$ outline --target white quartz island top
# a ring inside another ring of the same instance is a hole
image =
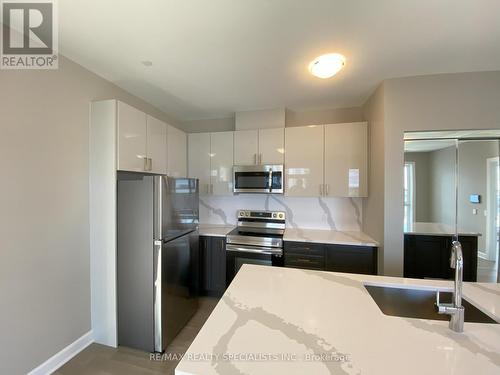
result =
[[[423,235],[436,236],[451,236],[455,234],[455,228],[451,225],[439,223],[425,222],[414,222],[406,225],[405,224],[404,231],[405,234]],[[459,227],[459,235],[466,236],[481,236],[481,234],[476,232],[467,231]]]
[[[388,375],[415,374],[468,374],[500,374],[500,325],[491,324],[465,323],[463,334],[452,332],[448,327],[448,322],[387,316],[381,312],[364,287],[365,283],[436,289],[446,289],[452,286],[451,282],[360,275],[249,265],[244,265],[229,287],[175,370],[176,375],[237,375],[372,374]],[[466,298],[498,321],[500,314],[500,284],[465,283],[463,291]]]
[[[283,239],[284,241],[305,242],[328,244],[363,246],[377,247],[380,245],[365,233],[358,231],[321,230],[317,229],[302,229],[286,228]]]

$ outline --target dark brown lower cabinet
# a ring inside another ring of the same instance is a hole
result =
[[[325,250],[324,245],[314,243],[292,242],[284,241],[284,263],[285,267],[289,267],[306,269],[325,270]]]
[[[206,295],[218,297],[222,296],[226,288],[226,266],[225,237],[200,236],[199,242],[200,250],[200,282],[201,280],[200,290],[202,295]]]
[[[361,246],[332,245],[328,245],[326,253],[326,270],[329,271],[377,275],[377,258],[378,248]]]
[[[452,236],[437,236],[406,234],[404,237],[404,277],[413,278],[425,278],[450,279],[454,277],[454,271],[450,266],[451,246]],[[476,236],[460,236],[459,239],[462,245],[464,264],[463,281],[477,281],[477,254],[478,242]]]
[[[292,242],[286,241],[284,244],[284,261],[285,267],[289,267],[306,269],[353,273],[366,274],[377,274],[377,254],[378,250],[376,247],[354,246],[342,245]]]

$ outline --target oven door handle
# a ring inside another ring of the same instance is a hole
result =
[[[265,247],[259,248],[243,246],[227,244],[226,247],[226,251],[237,252],[243,252],[260,254],[269,255],[282,255],[282,250],[280,249]]]

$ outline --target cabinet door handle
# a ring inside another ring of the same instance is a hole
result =
[[[146,157],[144,157],[143,160],[144,160],[144,164],[143,169],[144,171],[148,171],[148,167],[149,159]]]
[[[262,164],[262,154],[259,154],[259,164]]]
[[[149,158],[149,171],[152,171],[153,167],[153,163],[152,165],[153,161],[152,158]]]
[[[327,189],[325,189],[326,191],[325,195],[328,196],[329,194],[329,184],[326,184],[325,188]]]
[[[319,190],[320,196],[323,196],[323,184],[320,184],[319,186]]]
[[[206,184],[206,193],[209,194],[210,192],[210,185],[208,184]]]
[[[258,154],[254,153],[254,163],[256,166],[257,162],[257,155]]]
[[[213,184],[210,184],[210,192],[213,196],[213,190],[214,192],[213,185]]]

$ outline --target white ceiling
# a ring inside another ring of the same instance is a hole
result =
[[[404,152],[429,152],[438,150],[454,146],[456,146],[456,142],[453,140],[420,140],[416,141],[404,141]]]
[[[350,0],[134,0],[59,0],[60,47],[63,54],[181,120],[222,117],[230,115],[235,111],[282,107],[300,110],[360,106],[384,78],[451,72],[500,70],[500,21],[500,0],[411,0]],[[347,57],[347,67],[331,80],[321,80],[308,75],[307,65],[314,57],[327,52],[339,52]],[[140,63],[145,59],[154,62],[150,68]]]

